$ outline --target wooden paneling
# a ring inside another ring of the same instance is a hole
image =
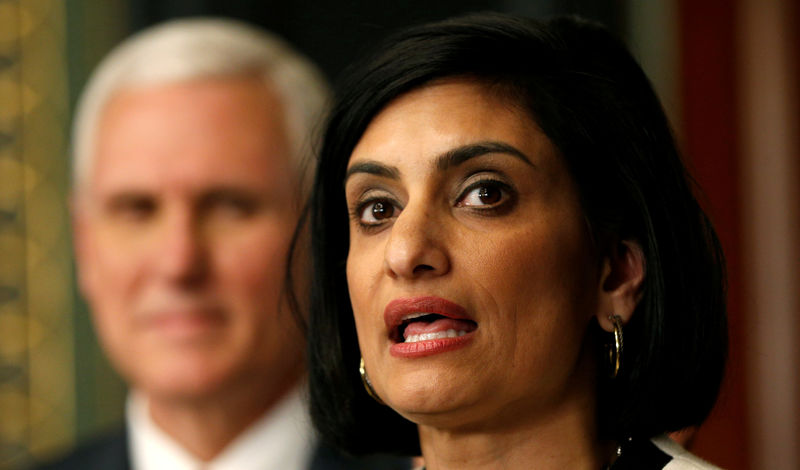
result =
[[[72,347],[72,316],[71,265],[66,207],[67,164],[66,157],[68,108],[65,47],[65,12],[63,2],[48,0],[3,0],[0,6],[0,468],[15,468],[56,447],[72,441],[74,434],[74,401]]]
[[[750,451],[747,439],[745,337],[743,298],[744,269],[742,263],[740,172],[739,161],[739,133],[735,39],[736,31],[736,3],[728,0],[678,0],[681,68],[682,124],[681,134],[688,163],[705,194],[705,205],[717,230],[727,258],[729,281],[728,305],[731,343],[727,375],[719,401],[710,418],[694,436],[692,446],[694,452],[718,465],[731,470],[746,469]]]

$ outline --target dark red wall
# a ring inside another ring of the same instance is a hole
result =
[[[730,470],[748,469],[749,453],[746,407],[746,373],[744,365],[744,345],[742,278],[741,204],[738,130],[739,122],[737,95],[736,30],[736,2],[727,0],[678,0],[681,56],[681,92],[683,111],[683,148],[687,160],[706,196],[705,205],[718,231],[728,262],[729,286],[728,302],[731,346],[726,380],[717,406],[709,419],[694,436],[691,447],[694,452],[717,465]]]

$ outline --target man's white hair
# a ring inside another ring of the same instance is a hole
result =
[[[262,76],[278,95],[282,104],[289,140],[298,171],[305,176],[300,183],[305,188],[314,163],[313,153],[319,136],[316,132],[328,102],[328,87],[323,77],[313,64],[278,37],[241,22],[225,19],[194,18],[170,21],[145,30],[132,36],[114,49],[94,71],[78,103],[73,126],[72,168],[73,185],[76,190],[87,181],[92,170],[98,125],[105,106],[115,93],[123,89],[168,84],[203,78],[236,76],[255,73]]]

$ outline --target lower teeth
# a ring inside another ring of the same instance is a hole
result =
[[[444,331],[430,333],[426,333],[411,335],[405,338],[405,343],[411,343],[429,340],[448,338],[453,338],[462,336],[466,334],[466,331],[457,331],[453,329],[449,329]]]

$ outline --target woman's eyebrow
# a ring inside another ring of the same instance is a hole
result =
[[[438,170],[443,171],[455,166],[457,166],[473,158],[492,153],[502,153],[510,155],[517,158],[531,166],[535,166],[528,157],[523,152],[508,144],[502,142],[492,141],[481,142],[464,145],[450,150],[440,155],[436,159],[436,166]]]
[[[379,176],[397,180],[400,176],[399,170],[393,166],[388,166],[376,161],[367,160],[367,161],[360,162],[353,165],[347,170],[344,180],[345,184],[352,175],[359,173],[365,173]]]
[[[506,143],[494,141],[487,141],[469,144],[454,148],[436,157],[435,164],[439,171],[444,171],[452,167],[460,165],[470,159],[493,153],[501,153],[510,155],[517,158],[531,166],[535,166],[523,152]],[[367,160],[352,165],[347,171],[344,180],[345,184],[352,175],[359,173],[366,173],[396,180],[400,178],[400,172],[396,167],[387,165],[373,160]]]

